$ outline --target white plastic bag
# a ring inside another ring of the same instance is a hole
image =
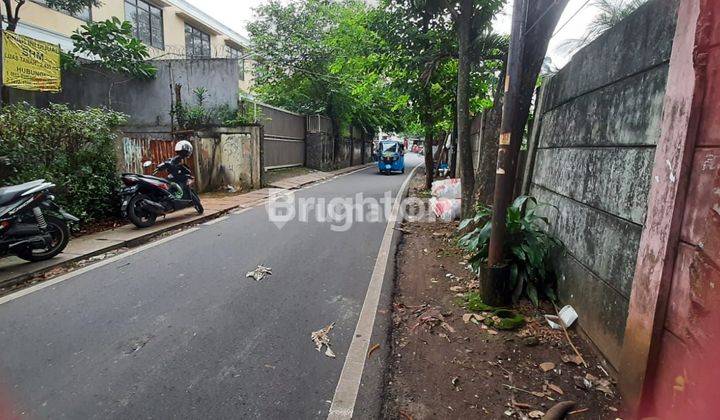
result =
[[[429,202],[430,206],[435,215],[443,221],[448,222],[458,219],[461,213],[461,199],[456,199],[440,198],[432,197]]]
[[[460,179],[454,178],[456,179],[451,179],[439,180],[432,183],[431,194],[435,197],[439,198],[456,199],[460,199],[462,194],[461,183]]]

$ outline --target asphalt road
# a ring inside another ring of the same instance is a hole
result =
[[[266,207],[258,207],[82,274],[68,280],[0,305],[0,417],[71,419],[100,418],[326,418],[348,350],[387,222],[358,222],[345,232],[332,231],[329,223],[317,223],[312,212],[307,222],[292,220],[281,229],[269,222]],[[380,198],[387,190],[396,195],[407,175],[382,176],[372,168],[298,191],[295,199],[350,197],[361,191],[367,197]],[[336,360],[316,352],[309,334],[335,321],[331,337]],[[244,276],[259,264],[270,266],[274,274],[258,283]],[[378,371],[363,389],[380,398]],[[408,169],[421,161],[415,156],[407,155]]]

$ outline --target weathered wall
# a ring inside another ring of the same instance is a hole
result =
[[[164,60],[154,62],[158,69],[157,78],[148,81],[134,80],[119,74],[105,75],[92,68],[85,68],[77,72],[63,72],[63,91],[58,94],[43,94],[33,101],[40,106],[50,102],[67,103],[76,108],[91,106],[105,106],[124,113],[130,116],[128,123],[133,129],[144,130],[168,131],[172,125],[171,112],[175,97],[173,85],[178,84],[182,86],[181,98],[184,103],[191,104],[195,101],[193,90],[197,88],[205,88],[208,92],[205,105],[209,107],[225,104],[235,108],[239,97],[237,61],[222,59],[201,59],[197,60]]]
[[[556,257],[560,300],[574,306],[580,315],[580,325],[614,366],[618,366],[638,248],[647,208],[647,200],[655,146],[660,134],[663,100],[676,18],[677,0],[652,0],[623,22],[577,53],[569,64],[548,82],[541,109],[542,118],[530,193],[557,208],[548,212],[554,233],[565,245],[567,251]]]
[[[197,147],[198,167],[197,175],[198,189],[202,191],[215,190],[230,185],[240,189],[262,188],[264,170],[262,166],[263,152],[263,126],[248,126],[233,128],[221,128],[208,132],[201,133],[196,143]]]
[[[657,305],[666,305],[667,312],[659,339],[659,354],[650,364],[650,391],[645,396],[643,416],[660,416],[665,419],[716,418],[720,403],[720,393],[717,386],[720,369],[718,350],[720,343],[720,226],[720,99],[720,2],[707,0],[696,2],[684,1],[684,21],[697,20],[697,32],[691,33],[695,48],[684,48],[691,51],[684,56],[679,53],[674,63],[681,77],[690,79],[689,86],[673,86],[669,91],[669,99],[688,98],[687,103],[692,104],[691,113],[678,115],[672,126],[678,126],[677,119],[684,118],[689,120],[689,131],[680,143],[688,145],[687,149],[692,161],[687,172],[679,182],[688,182],[687,195],[677,198],[682,201],[679,245],[674,255],[674,270],[670,277],[669,294],[666,301],[660,300]]]

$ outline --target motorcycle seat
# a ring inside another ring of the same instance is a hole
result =
[[[0,188],[0,206],[7,204],[15,200],[25,192],[40,185],[46,181],[43,180],[37,180],[14,186]]]
[[[150,175],[138,175],[139,178],[149,179],[152,180],[166,183],[170,183],[169,182],[167,179]]]

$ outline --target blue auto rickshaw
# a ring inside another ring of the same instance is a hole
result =
[[[385,174],[389,174],[393,172],[397,172],[404,173],[405,169],[404,160],[404,146],[401,142],[386,140],[384,140],[378,143],[378,168],[380,173]]]

